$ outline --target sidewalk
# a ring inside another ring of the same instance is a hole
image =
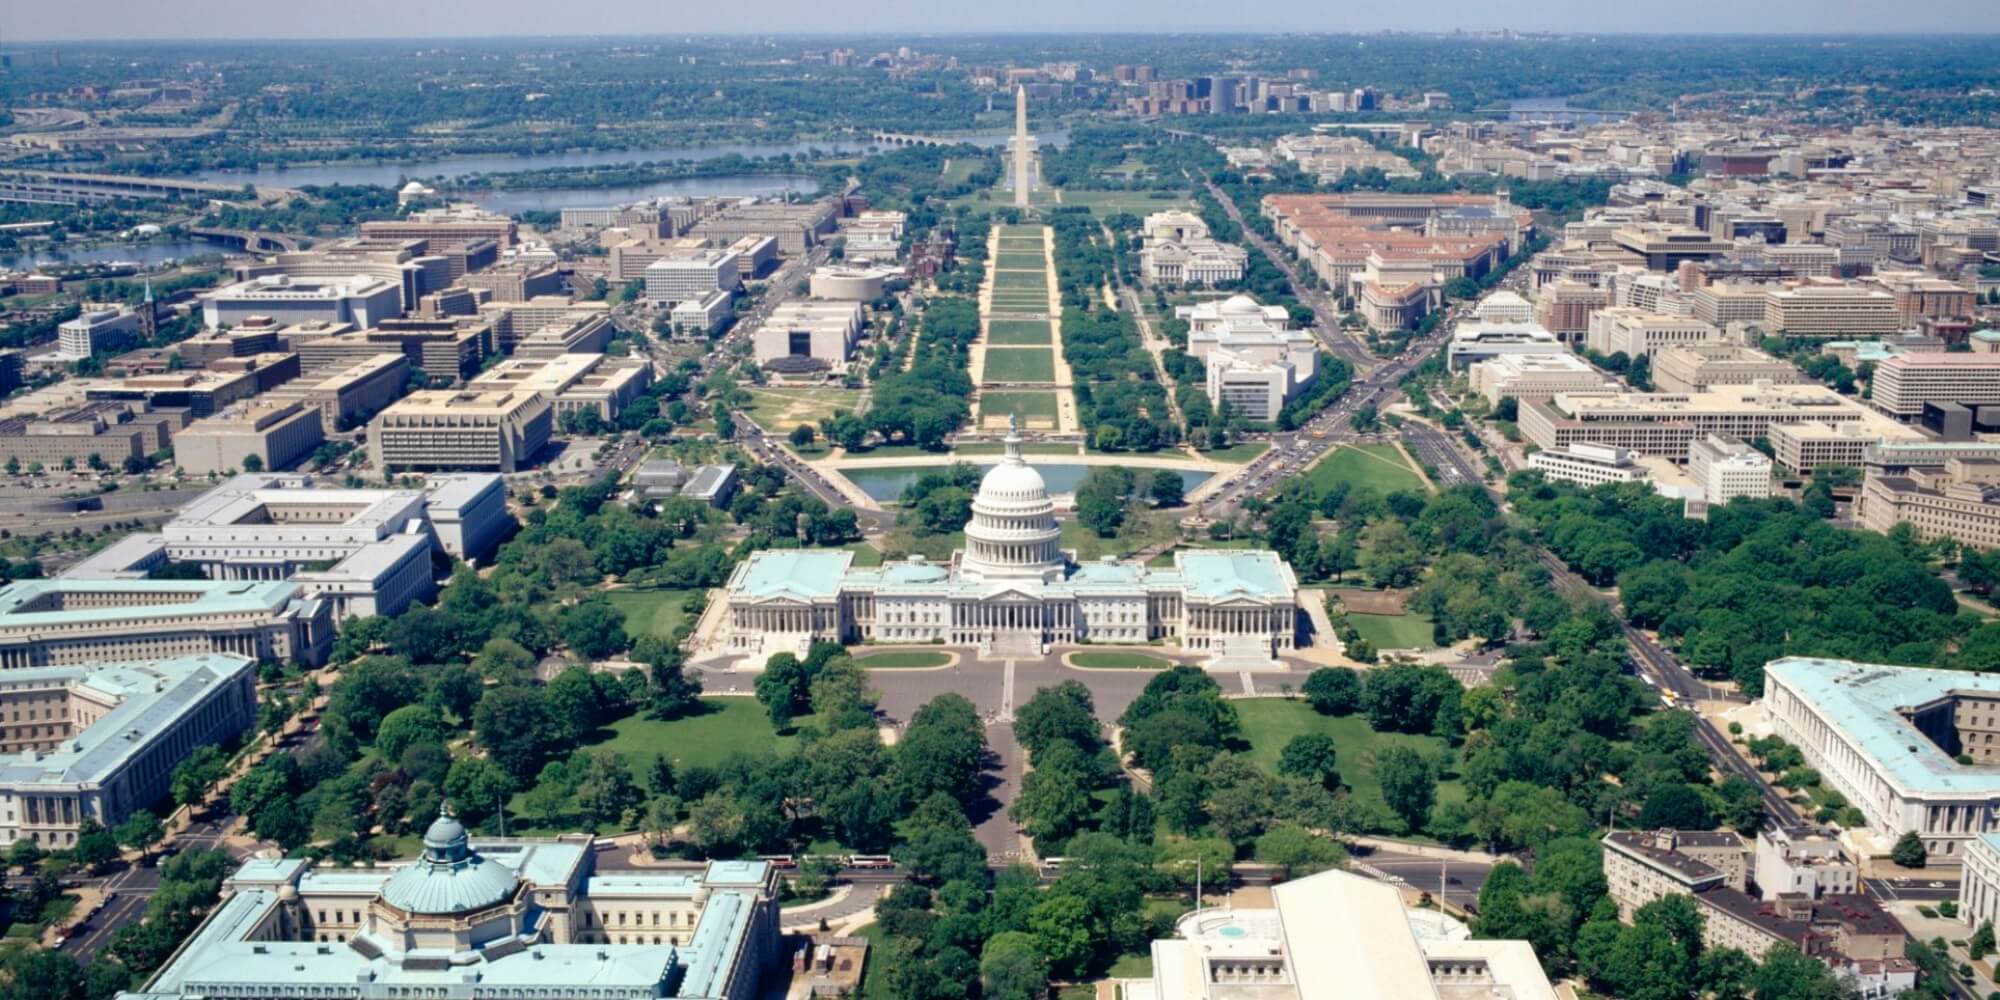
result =
[[[1492,865],[1510,859],[1479,851],[1461,850],[1426,844],[1362,835],[1348,834],[1341,837],[1346,841],[1371,848],[1445,860],[1477,864]]]

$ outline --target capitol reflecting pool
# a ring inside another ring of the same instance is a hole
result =
[[[895,503],[904,491],[926,473],[943,470],[947,466],[931,465],[927,466],[862,467],[840,467],[836,470],[875,501],[885,503]],[[1091,466],[1082,464],[1030,463],[1042,476],[1051,494],[1074,495]],[[1176,469],[1182,479],[1184,490],[1191,492],[1211,477],[1212,473],[1206,470]],[[1143,477],[1152,474],[1152,467],[1135,467],[1135,472]],[[973,463],[989,469],[996,463]]]

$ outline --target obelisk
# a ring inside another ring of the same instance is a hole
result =
[[[1016,124],[1013,153],[1014,191],[1014,204],[1019,207],[1028,207],[1030,203],[1029,193],[1031,181],[1032,159],[1029,146],[1030,141],[1027,122],[1027,99],[1024,85],[1016,85]]]

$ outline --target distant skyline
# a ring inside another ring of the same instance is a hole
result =
[[[1381,31],[1515,30],[1578,33],[1853,34],[2000,33],[2000,4],[1989,0],[1914,0],[1902,4],[1848,0],[1689,0],[1676,4],[1605,3],[1600,0],[1447,0],[1409,7],[1288,0],[1268,0],[1247,16],[1241,8],[1186,0],[1021,0],[972,8],[929,0],[880,0],[859,4],[803,0],[773,0],[741,5],[689,3],[685,0],[604,0],[561,14],[545,0],[344,0],[338,3],[283,0],[90,0],[74,3],[23,2],[0,4],[0,48],[38,41],[321,39],[431,39],[569,35],[917,33]]]

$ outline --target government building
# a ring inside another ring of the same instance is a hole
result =
[[[323,663],[332,645],[334,626],[329,603],[307,595],[302,584],[284,581],[111,579],[107,580],[57,579],[22,580],[0,587],[0,671],[23,668],[146,661],[209,653],[237,654],[257,661]]]
[[[255,662],[242,655],[200,654],[141,663],[33,668],[0,672],[0,846],[27,839],[48,850],[74,846],[80,824],[87,818],[109,828],[168,794],[173,768],[200,746],[225,743],[256,723]]]
[[[779,953],[777,871],[764,861],[715,861],[698,870],[596,872],[591,837],[473,841],[447,805],[424,835],[422,855],[413,861],[366,868],[340,868],[297,859],[251,860],[225,882],[225,899],[141,992],[120,994],[120,1000],[324,1000],[660,1000],[751,1000]]]
[[[972,519],[965,530],[967,545],[943,565],[918,557],[870,569],[852,567],[852,553],[842,550],[773,550],[756,553],[737,567],[726,586],[728,647],[757,658],[786,650],[801,651],[813,641],[923,643],[975,646],[988,655],[1039,656],[1053,644],[1170,642],[1224,664],[1262,664],[1294,649],[1299,610],[1297,581],[1290,567],[1273,552],[1258,550],[1178,550],[1170,569],[1111,559],[1079,565],[1059,545],[1060,531],[1043,477],[1023,460],[1019,433],[1008,434],[1003,461],[986,473],[972,504]]]

